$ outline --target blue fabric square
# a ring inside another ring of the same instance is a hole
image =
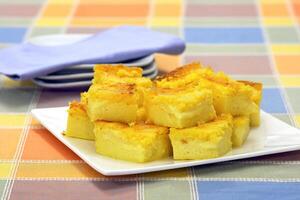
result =
[[[249,200],[266,199],[279,200],[283,199],[288,200],[293,200],[300,199],[300,182],[290,182],[292,183],[284,182],[252,182],[230,181],[197,181],[197,188],[199,199],[204,200],[231,200],[238,199]]]
[[[10,27],[8,28],[0,28],[0,43],[20,43],[22,42],[27,30],[25,29],[27,28],[16,28]]]
[[[282,97],[278,88],[265,88],[263,91],[263,95],[261,107],[263,110],[269,113],[287,113],[287,112],[284,101]]]
[[[264,41],[262,31],[260,28],[250,28],[244,27],[246,28],[186,28],[185,31],[185,38],[187,42],[194,43],[263,43]]]

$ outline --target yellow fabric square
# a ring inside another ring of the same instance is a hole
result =
[[[278,4],[282,3],[282,4],[286,3],[286,0],[260,0],[260,3],[263,4]]]
[[[283,86],[288,87],[300,87],[300,77],[299,75],[297,76],[290,75],[292,76],[280,76],[280,80],[283,85]]]
[[[48,0],[48,5],[51,4],[72,4],[76,2],[78,0]]]
[[[264,17],[263,20],[263,24],[267,26],[290,26],[294,25],[294,23],[292,19],[287,17]]]
[[[10,163],[0,163],[0,178],[8,178],[10,174],[12,166],[12,164]]]
[[[41,18],[36,21],[36,26],[42,27],[61,26],[65,26],[67,22],[67,18]]]
[[[150,2],[147,0],[120,0],[116,1],[108,0],[80,0],[80,4],[97,4],[95,5],[107,4],[111,5],[116,4],[147,4]]]
[[[25,121],[26,117],[26,115],[24,114],[0,114],[0,126],[3,127],[17,127],[24,126]]]
[[[271,48],[273,53],[278,54],[300,54],[300,45],[298,44],[290,44],[292,45],[286,44],[278,44],[276,45],[272,45]]]
[[[182,0],[154,0],[154,3],[157,4],[169,4],[167,3],[174,4],[181,4]]]

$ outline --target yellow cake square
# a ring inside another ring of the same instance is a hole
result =
[[[208,159],[217,157],[221,156],[225,154],[232,149],[232,144],[231,140],[232,134],[232,119],[230,115],[225,117],[221,117],[212,122],[207,123],[197,126],[189,128],[179,129],[174,128],[170,128],[170,138],[173,149],[173,155],[174,159],[182,160],[183,159]]]
[[[94,81],[97,83],[101,83],[106,81],[110,81],[107,79],[120,78],[129,78],[142,77],[142,69],[138,67],[127,67],[121,64],[116,65],[108,64],[98,64],[94,66]]]
[[[97,65],[93,68],[95,72],[94,76],[93,85],[89,89],[87,96],[88,102],[88,112],[89,116],[92,121],[99,120],[103,120],[127,123],[131,123],[145,120],[145,110],[143,106],[143,101],[146,91],[152,87],[152,82],[150,79],[142,77],[142,69],[135,67],[127,67],[123,65]]]
[[[263,85],[261,83],[249,81],[241,80],[240,80],[236,82],[242,83],[246,85],[251,87],[252,89],[252,100],[259,106],[261,102],[262,98],[262,93]]]
[[[260,108],[258,107],[257,111],[253,113],[252,112],[249,116],[250,120],[250,126],[252,127],[256,127],[260,126],[260,120],[261,122],[260,118],[261,120],[260,113]]]
[[[233,115],[233,116],[246,115],[250,115],[250,114],[255,112],[256,104],[252,101],[251,96],[252,91],[248,87],[244,87],[243,85],[236,84],[238,85],[227,86],[217,83],[212,83],[212,84],[209,88],[213,91],[214,97],[214,106],[216,110],[217,114],[227,113]]]
[[[168,128],[155,126],[153,125],[137,124],[130,126],[126,124],[121,123],[100,121],[96,121],[94,130],[96,139],[95,142],[97,152],[102,155],[112,157],[112,158],[136,162],[146,162],[160,159],[169,157],[171,154],[171,147],[168,135]]]
[[[239,147],[243,145],[247,138],[250,130],[250,121],[248,116],[240,116],[238,117],[234,117],[233,120],[233,130],[232,139],[232,143],[234,147]]]
[[[136,67],[127,67],[123,65],[119,64],[120,65],[98,64],[100,65],[95,65],[94,70],[94,75],[93,84],[107,84],[122,83],[135,84],[139,87],[151,87],[152,83],[150,79],[148,78],[142,77],[142,68]]]
[[[196,88],[185,88],[167,89],[163,89],[157,88],[147,93],[145,100],[145,104],[146,114],[148,121],[152,123],[157,125],[178,128],[184,128],[194,126],[198,124],[204,123],[213,119],[217,116],[216,115],[213,105],[213,100],[211,91],[207,90],[201,90],[195,87]]]
[[[199,63],[193,63],[177,69],[163,76],[158,78],[155,82],[156,86],[162,88],[194,87],[194,85],[198,85],[202,89],[208,89],[212,91],[214,108],[218,114],[226,113],[231,114],[235,116],[242,115],[248,115],[255,112],[256,105],[253,100],[253,96],[254,91],[252,87],[240,82],[235,81],[223,73],[221,72],[216,73],[210,68],[204,67]]]
[[[86,110],[86,105],[82,102],[72,101],[74,102],[70,102],[69,107],[68,113],[67,128],[65,132],[66,136],[78,138],[90,140],[94,140],[93,125],[88,116]]]
[[[262,97],[262,84],[248,81],[237,81],[232,79],[223,72],[215,72],[209,67],[205,67],[198,63],[193,63],[177,69],[158,78],[153,83],[150,79],[142,77],[142,69],[137,67],[127,67],[123,65],[96,65],[94,69],[95,73],[92,85],[87,92],[81,94],[81,102],[73,101],[69,105],[67,129],[65,133],[67,136],[91,140],[95,140],[96,150],[99,154],[117,159],[135,162],[146,162],[166,158],[172,155],[175,160],[194,159],[209,159],[224,155],[234,147],[240,147],[246,140],[250,130],[250,126],[258,126],[260,122],[260,104]]]
[[[256,105],[254,112],[249,115],[250,121],[250,126],[252,127],[256,127],[260,125],[260,105],[262,98],[262,88],[263,88],[261,83],[254,82],[248,81],[239,81],[251,87],[252,87],[253,91],[252,100],[256,103],[257,107]]]
[[[116,84],[106,84],[100,85],[96,84],[91,86],[88,91],[87,96],[88,103],[87,107],[87,111],[91,121],[101,120],[112,121],[117,122],[130,123],[138,121],[139,109],[142,103],[141,95],[138,91],[135,84],[118,83]]]

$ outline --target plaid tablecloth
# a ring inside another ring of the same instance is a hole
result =
[[[157,30],[177,35],[185,39],[187,43],[187,49],[184,55],[180,57],[157,55],[156,59],[161,71],[169,71],[181,63],[198,60],[231,74],[236,78],[264,82],[264,96],[261,108],[293,126],[300,126],[300,0],[264,0],[260,1],[250,0],[191,0],[187,1],[173,0],[41,0],[0,0],[0,48],[16,44],[35,36],[56,33],[92,33],[116,25],[125,24],[144,25]],[[151,199],[175,200],[194,199],[300,199],[300,151],[231,162],[138,175],[118,177],[106,177],[96,172],[56,139],[31,116],[30,112],[32,108],[63,106],[70,100],[78,97],[79,92],[64,90],[59,91],[42,89],[35,86],[30,82],[15,82],[0,75],[0,195],[4,199]]]

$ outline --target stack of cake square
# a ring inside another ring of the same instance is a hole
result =
[[[136,162],[146,162],[166,158],[171,156],[175,159],[206,159],[218,157],[224,155],[234,147],[240,147],[246,140],[251,126],[260,126],[260,104],[263,86],[259,83],[233,80],[221,72],[216,73],[210,67],[204,67],[198,63],[193,63],[177,69],[152,81],[147,78],[142,77],[142,69],[133,67],[101,65],[95,66],[93,83],[87,92],[81,94],[80,102],[74,101],[70,103],[69,109],[67,129],[65,133],[67,136],[91,140],[95,140],[96,151],[102,155],[118,159]]]

